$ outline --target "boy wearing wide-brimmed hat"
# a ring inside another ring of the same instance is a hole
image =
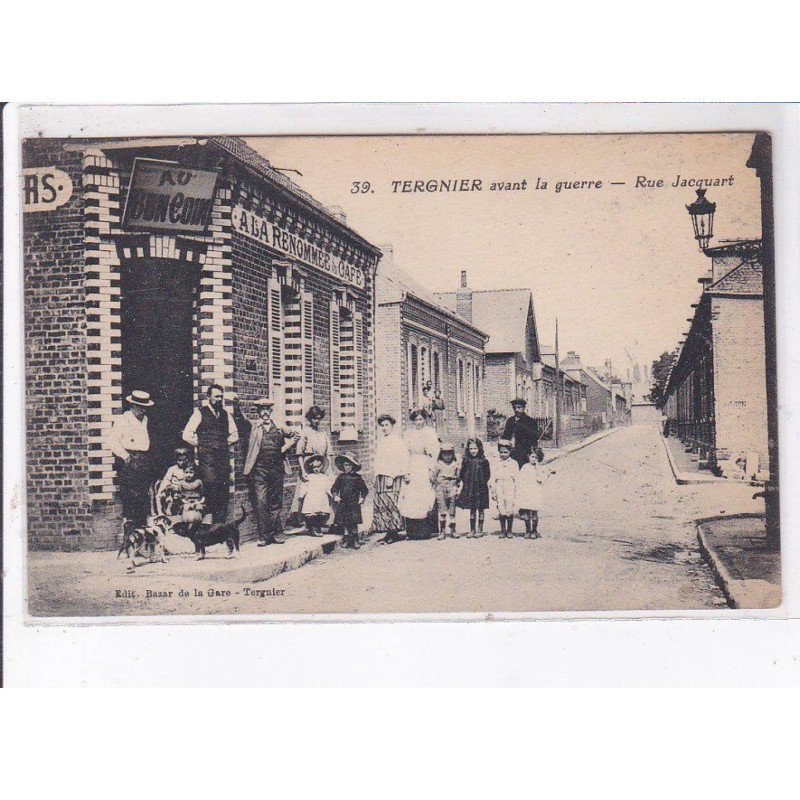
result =
[[[352,453],[345,453],[335,457],[335,465],[340,471],[331,489],[332,498],[337,505],[334,521],[335,525],[342,530],[342,547],[351,547],[357,550],[360,545],[358,529],[363,520],[361,511],[361,507],[368,494],[368,487],[359,473],[361,465]]]

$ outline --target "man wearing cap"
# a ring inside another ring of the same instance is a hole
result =
[[[207,509],[215,523],[225,522],[227,518],[230,490],[230,447],[240,440],[234,418],[223,408],[224,390],[219,384],[213,384],[207,388],[207,402],[199,409],[195,409],[183,431],[182,437],[184,441],[196,448],[200,474],[206,499]]]
[[[272,418],[274,402],[268,398],[262,398],[254,402],[259,418],[252,423],[243,473],[250,481],[252,502],[258,526],[259,546],[284,543],[282,516],[285,470],[284,462],[285,454],[297,441],[299,437],[295,432],[286,433],[277,426]]]
[[[525,413],[526,401],[522,398],[516,398],[511,403],[514,415],[507,419],[501,439],[513,441],[512,457],[521,468],[528,461],[528,457],[532,449],[538,448],[539,435],[536,421]]]
[[[108,447],[119,461],[117,467],[119,493],[124,518],[138,525],[145,524],[149,511],[149,486],[151,478],[151,466],[149,454],[150,442],[146,409],[155,405],[146,391],[134,390],[125,398],[130,408],[116,419],[108,438]]]

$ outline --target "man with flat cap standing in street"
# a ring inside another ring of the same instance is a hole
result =
[[[250,480],[251,499],[258,527],[259,546],[285,543],[281,516],[283,505],[285,470],[285,453],[298,442],[299,435],[294,432],[285,432],[278,427],[272,417],[274,402],[268,398],[262,398],[254,402],[259,418],[252,423],[243,473]]]
[[[515,398],[511,403],[514,415],[507,419],[501,439],[513,441],[512,457],[521,467],[528,462],[528,457],[531,451],[538,448],[539,440],[538,426],[535,420],[525,413],[527,402],[522,398]]]

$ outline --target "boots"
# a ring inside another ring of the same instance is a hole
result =
[[[444,540],[446,537],[446,516],[440,514],[439,521],[439,533],[437,538],[440,540]]]
[[[476,538],[481,538],[484,534],[484,520],[482,516],[478,520],[478,529],[477,533]]]
[[[450,522],[449,529],[451,538],[457,539],[460,538],[458,533],[456,531],[456,523],[454,522]]]
[[[475,518],[471,515],[470,522],[470,531],[467,535],[467,538],[476,538],[476,522]]]

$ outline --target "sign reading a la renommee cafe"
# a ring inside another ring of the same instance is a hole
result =
[[[207,230],[217,179],[217,172],[185,167],[175,162],[136,158],[134,164],[122,222],[123,228],[129,230],[163,231],[173,233],[203,233]]]
[[[232,221],[234,229],[240,233],[299,261],[321,270],[352,286],[363,289],[366,282],[364,272],[358,267],[307,241],[295,234],[238,204],[232,210]]]

